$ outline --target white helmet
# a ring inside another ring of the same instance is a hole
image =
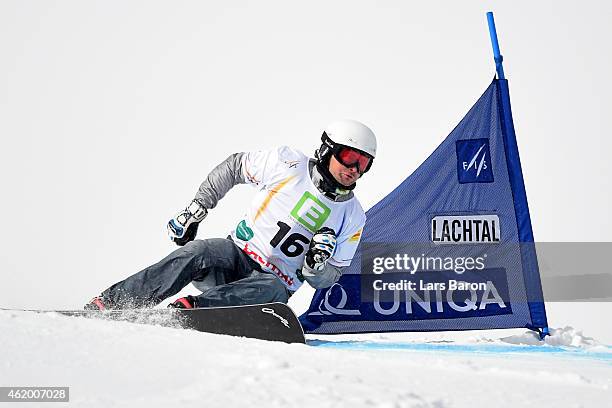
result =
[[[377,145],[376,138],[372,130],[363,123],[353,120],[343,119],[345,120],[337,120],[329,124],[324,131],[323,137],[327,136],[330,139],[332,143],[346,146],[365,152],[373,158],[376,156],[376,151]]]

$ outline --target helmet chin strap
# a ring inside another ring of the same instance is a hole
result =
[[[356,186],[356,182],[349,186],[345,186],[339,183],[331,174],[328,169],[330,157],[329,153],[328,155],[321,157],[317,157],[316,164],[312,167],[311,176],[314,183],[320,191],[334,201],[341,201],[349,197],[347,197]]]

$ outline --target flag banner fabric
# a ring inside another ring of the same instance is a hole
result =
[[[529,212],[511,112],[507,80],[494,79],[478,101],[430,157],[393,191],[369,210],[359,247],[351,265],[345,269],[339,281],[329,288],[316,291],[309,308],[299,319],[306,332],[326,334],[373,332],[462,330],[524,327],[539,331],[548,327]]]

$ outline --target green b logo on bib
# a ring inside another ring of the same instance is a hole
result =
[[[329,216],[331,212],[330,208],[308,191],[306,191],[302,196],[291,212],[290,214],[301,224],[313,233],[321,228]]]

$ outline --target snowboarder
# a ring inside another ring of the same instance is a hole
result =
[[[323,132],[321,146],[316,150],[314,159],[285,146],[273,150],[232,154],[209,174],[188,206],[169,221],[167,227],[170,238],[180,247],[157,263],[111,286],[89,302],[84,308],[94,310],[151,307],[176,294],[192,281],[196,287],[205,280],[214,282],[198,296],[188,296],[175,300],[169,307],[182,308],[230,306],[272,302],[286,302],[305,280],[315,288],[329,287],[339,279],[343,269],[350,264],[359,243],[366,216],[353,191],[357,180],[370,169],[376,153],[376,139],[374,133],[364,124],[350,119],[332,122]],[[199,224],[233,186],[244,183],[254,185],[258,190],[246,213],[228,237],[195,240]]]

